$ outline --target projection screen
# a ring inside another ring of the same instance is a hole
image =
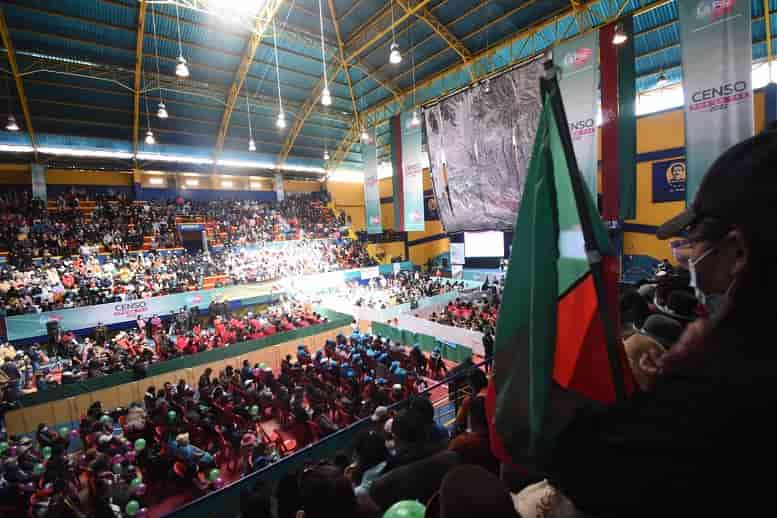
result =
[[[515,222],[541,109],[541,100],[539,84],[544,69],[540,59],[490,80],[488,93],[483,83],[454,95],[424,109],[425,127],[434,189],[442,222],[447,232],[486,230],[511,230]]]

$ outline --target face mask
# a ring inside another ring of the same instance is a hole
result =
[[[690,275],[690,279],[689,286],[694,289],[695,295],[700,304],[706,307],[707,305],[707,296],[698,285],[696,266],[700,263],[714,251],[715,251],[715,246],[709,249],[696,259],[688,259],[688,267]]]
[[[716,315],[727,302],[731,291],[735,283],[735,278],[730,284],[724,293],[707,294],[699,287],[696,269],[697,265],[714,251],[715,247],[704,252],[698,259],[689,259],[688,262],[690,277],[689,285],[694,289],[695,295],[700,304],[704,306],[710,316]]]

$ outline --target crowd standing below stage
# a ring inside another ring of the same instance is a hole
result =
[[[359,281],[349,281],[334,295],[354,302],[355,306],[377,309],[385,309],[391,306],[409,303],[414,306],[420,299],[463,288],[463,283],[451,282],[419,272],[399,272],[369,279],[366,284]]]
[[[503,287],[500,280],[491,281],[487,279],[481,288],[481,293],[467,301],[458,298],[448,303],[446,307],[439,313],[435,312],[428,316],[429,320],[445,325],[462,328],[483,333],[493,333],[496,327],[502,295]]]

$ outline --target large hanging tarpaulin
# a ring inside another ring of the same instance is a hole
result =
[[[541,109],[539,81],[543,74],[543,64],[538,60],[499,76],[447,98],[425,110],[425,126],[434,188],[442,222],[447,232],[469,231],[489,229],[511,230],[515,222]]]
[[[686,200],[692,200],[707,169],[723,151],[753,134],[752,51],[751,2],[747,0],[705,0],[678,2],[683,70],[683,87],[685,94],[685,131],[687,166]]]

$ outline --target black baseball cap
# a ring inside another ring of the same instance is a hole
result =
[[[703,233],[716,232],[721,236],[733,226],[767,216],[766,211],[771,211],[772,217],[777,197],[777,176],[774,169],[777,157],[777,126],[773,125],[766,130],[731,147],[715,160],[705,175],[691,205],[683,212],[667,221],[657,229],[656,236],[661,240],[697,233],[693,230],[703,222],[707,230]]]

